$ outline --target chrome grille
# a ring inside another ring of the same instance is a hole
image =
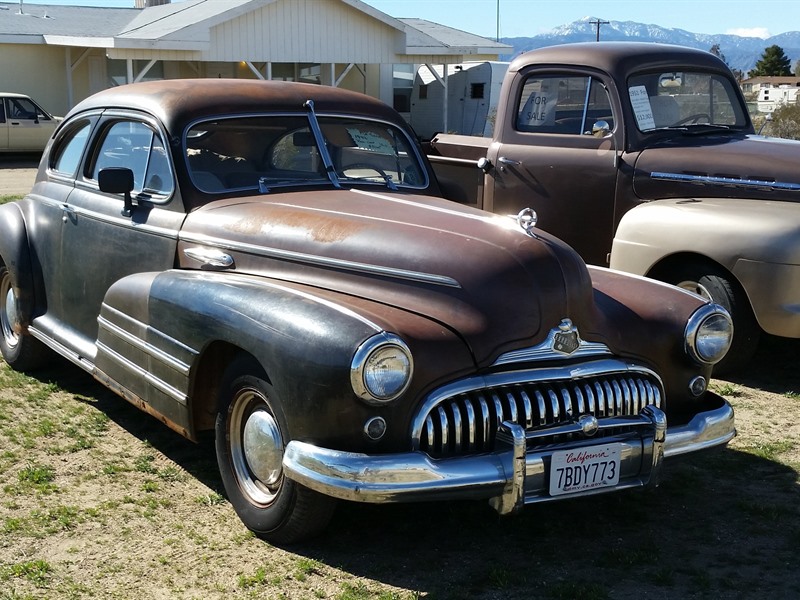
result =
[[[513,381],[513,377],[498,376],[496,382],[489,379],[479,379],[486,385],[469,389],[454,389],[453,392],[426,404],[419,419],[415,439],[419,449],[435,457],[490,451],[494,448],[496,432],[500,423],[510,421],[519,424],[529,431],[571,422],[583,415],[592,415],[598,418],[638,415],[645,405],[661,406],[663,394],[661,384],[657,376],[649,370],[627,368],[619,372],[604,372],[581,377],[552,376],[560,374],[551,369],[544,372],[546,379],[521,381]],[[605,361],[618,365],[618,361]]]

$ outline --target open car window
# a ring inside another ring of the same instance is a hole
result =
[[[393,188],[421,188],[427,185],[427,175],[413,143],[403,131],[391,124],[348,117],[318,116],[319,127],[331,164],[332,174],[327,172],[319,144],[306,114],[292,115],[233,117],[197,123],[188,130],[185,137],[186,160],[192,180],[199,189],[206,192],[255,189],[265,192],[275,187],[329,185],[335,180],[342,185],[374,184]]]

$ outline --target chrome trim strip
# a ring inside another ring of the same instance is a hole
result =
[[[119,318],[128,322],[135,326],[147,328],[149,332],[169,343],[185,351],[194,355],[198,355],[199,351],[185,344],[179,340],[162,332],[143,322],[105,303],[102,303],[101,311],[104,309],[112,313]]]
[[[117,326],[100,315],[98,321],[99,326],[110,334],[130,344],[155,359],[180,373],[181,375],[188,376],[190,369],[190,365],[180,360],[157,348],[151,344]],[[102,342],[98,342],[99,347]]]
[[[187,248],[183,250],[184,255],[191,259],[195,260],[207,266],[215,268],[228,268],[234,265],[234,259],[228,254],[216,248],[192,247],[194,248]]]
[[[460,283],[451,277],[440,275],[402,269],[391,268],[370,264],[327,257],[239,242],[234,242],[210,236],[181,233],[178,241],[207,245],[226,250],[242,252],[269,258],[285,260],[330,268],[344,269],[350,271],[403,279],[448,287],[462,288]]]
[[[650,177],[657,180],[674,181],[687,183],[708,184],[713,184],[733,186],[761,188],[769,188],[787,191],[800,191],[800,183],[774,182],[764,180],[735,178],[705,175],[705,176],[680,173],[660,172],[651,172]]]
[[[64,210],[69,209],[72,214],[103,223],[111,224],[115,226],[147,233],[172,240],[177,240],[179,236],[179,230],[162,228],[146,224],[139,224],[132,221],[131,218],[122,218],[92,211],[76,206],[67,202],[62,202],[57,204]]]
[[[27,331],[34,337],[50,348],[55,352],[81,368],[91,373],[94,371],[94,364],[78,353],[73,351],[35,327],[34,325],[29,325]]]
[[[496,359],[492,366],[499,366],[509,364],[532,361],[539,361],[565,358],[565,354],[552,349],[555,341],[555,337],[559,332],[559,328],[554,328],[549,333],[546,339],[537,345],[504,353]],[[568,355],[569,358],[580,358],[593,356],[612,355],[611,351],[605,344],[585,341],[581,339],[577,350]]]
[[[171,397],[178,402],[185,406],[188,404],[188,396],[184,393],[151,374],[101,342],[97,342],[98,349],[103,351],[108,357],[143,379],[161,392]]]

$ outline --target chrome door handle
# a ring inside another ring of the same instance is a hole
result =
[[[500,156],[498,160],[501,164],[508,165],[512,165],[517,166],[523,164],[519,161],[511,159],[504,157]]]

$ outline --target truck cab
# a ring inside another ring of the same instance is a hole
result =
[[[695,291],[729,308],[738,329],[728,364],[741,364],[751,356],[761,331],[780,336],[800,337],[800,315],[793,300],[800,289],[800,232],[794,224],[800,222],[800,178],[797,173],[800,144],[757,137],[742,94],[727,64],[709,52],[659,44],[619,43],[586,43],[557,46],[527,52],[513,61],[504,79],[493,139],[438,135],[431,142],[431,160],[446,194],[500,214],[516,214],[525,207],[534,209],[539,227],[558,236],[575,248],[588,263],[650,276]],[[480,185],[460,184],[454,167],[481,163]],[[790,206],[775,207],[774,202],[792,201]]]

